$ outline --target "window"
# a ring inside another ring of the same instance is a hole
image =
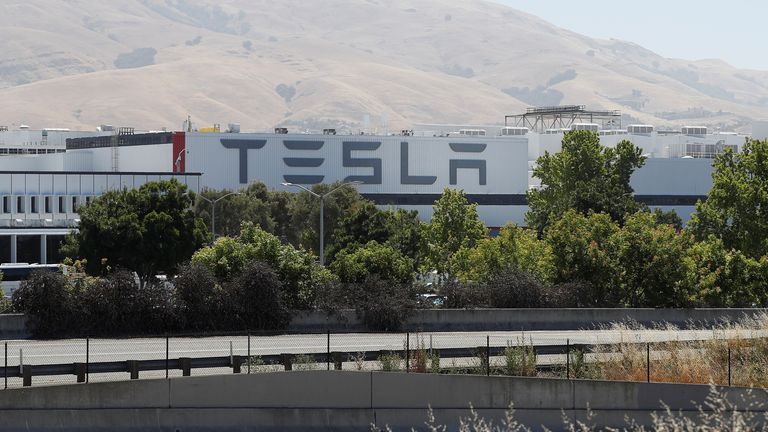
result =
[[[30,196],[30,213],[34,214],[39,213],[38,203],[39,199],[40,198],[36,196],[32,196],[31,198]]]
[[[16,199],[16,212],[19,213],[25,213],[25,197],[23,196],[17,196]]]
[[[52,197],[48,196],[45,196],[44,201],[44,209],[45,213],[53,213],[52,204]]]
[[[58,199],[58,213],[67,213],[66,211],[65,198],[64,196],[59,196]]]
[[[2,207],[3,213],[7,214],[11,213],[11,210],[10,205],[11,203],[10,198],[12,197],[7,196],[3,196],[2,205]]]
[[[71,210],[73,213],[77,213],[78,209],[78,197],[76,196],[72,196],[72,201]]]

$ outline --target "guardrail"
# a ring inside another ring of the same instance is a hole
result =
[[[411,348],[407,340],[403,350],[347,351],[330,351],[298,354],[290,353],[251,355],[249,346],[249,355],[237,355],[205,357],[188,357],[170,358],[166,342],[166,358],[157,359],[96,362],[81,362],[57,364],[7,366],[0,368],[7,389],[9,378],[22,378],[24,387],[32,386],[32,377],[74,375],[77,383],[88,383],[90,374],[128,373],[131,380],[140,379],[140,372],[155,371],[164,371],[167,379],[170,371],[181,371],[182,376],[191,376],[193,369],[230,368],[234,374],[251,373],[251,366],[278,365],[288,371],[292,370],[296,360],[301,356],[301,362],[325,363],[327,370],[341,370],[344,362],[381,361],[383,355],[395,355],[404,360],[405,372],[411,372],[411,362],[417,350]],[[566,379],[571,379],[572,355],[577,354],[612,352],[604,350],[619,344],[574,344],[532,345],[518,345],[490,346],[490,338],[484,346],[449,348],[417,348],[430,355],[436,354],[442,359],[463,359],[472,358],[480,360],[474,367],[487,375],[491,374],[491,358],[505,355],[507,348],[531,348],[537,371],[561,371]],[[658,354],[665,350],[657,351],[657,347],[666,342],[638,342],[620,344],[624,346],[644,347],[646,352],[647,382],[651,382],[651,353]],[[728,385],[731,386],[731,351],[728,347],[727,365],[728,371]],[[553,355],[546,364],[539,361],[541,355]]]

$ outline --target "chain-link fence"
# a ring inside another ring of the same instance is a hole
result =
[[[594,379],[669,382],[689,382],[768,386],[768,380],[762,372],[768,369],[768,340],[764,331],[741,328],[722,328],[714,330],[643,329],[616,328],[580,331],[348,333],[283,333],[279,334],[244,332],[234,334],[170,336],[120,339],[89,338],[54,341],[23,340],[2,342],[4,361],[2,388],[16,388],[22,386],[97,382],[149,378],[165,378],[181,376],[272,372],[290,370],[343,370],[526,376],[536,376],[569,379]]]

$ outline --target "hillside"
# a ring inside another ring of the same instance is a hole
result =
[[[690,61],[664,58],[630,42],[591,39],[550,25],[537,17],[482,0],[280,0],[112,0],[105,2],[94,0],[6,0],[0,8],[0,35],[6,46],[0,54],[0,125],[28,124],[34,127],[65,127],[89,129],[103,123],[150,129],[178,129],[189,113],[197,126],[240,122],[244,130],[264,130],[280,124],[303,128],[360,127],[368,114],[371,128],[399,129],[417,123],[496,123],[530,105],[585,104],[594,109],[621,109],[628,120],[667,126],[698,124],[748,131],[751,119],[768,118],[768,72],[736,69],[719,60]]]

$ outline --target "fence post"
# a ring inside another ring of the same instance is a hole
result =
[[[405,358],[406,366],[406,373],[410,372],[410,348],[409,337],[409,333],[406,333],[406,360]]]
[[[343,363],[344,357],[344,353],[339,352],[335,352],[331,354],[333,358],[334,368],[334,370],[342,370]]]
[[[283,364],[285,371],[291,371],[293,370],[292,366],[293,366],[293,354],[283,353],[281,354],[280,355],[281,363]]]
[[[569,337],[566,342],[566,378],[570,380],[570,342]]]
[[[251,336],[250,332],[248,332],[247,337],[247,373],[250,374],[251,372]]]
[[[90,338],[89,335],[86,339],[86,355],[85,376],[85,383],[89,383],[89,379],[90,359]]]
[[[727,360],[728,376],[728,385],[730,388],[731,384],[731,348],[732,347],[728,346],[728,356]]]
[[[23,385],[25,387],[30,387],[32,384],[32,366],[30,365],[23,365],[22,369]]]
[[[135,380],[139,378],[139,362],[136,360],[129,360],[125,363],[127,363],[127,368],[131,380]]]
[[[646,346],[646,350],[647,376],[647,382],[650,383],[650,343],[647,342]]]
[[[326,354],[327,354],[326,358],[327,364],[327,370],[330,371],[331,356],[330,349],[330,331],[328,328],[327,333],[327,350]]]
[[[179,358],[179,366],[182,371],[182,376],[191,376],[191,358],[185,357],[181,357],[183,358]]]
[[[486,337],[486,368],[487,376],[490,376],[490,338],[488,334]]]
[[[169,377],[169,337],[166,333],[166,350],[165,355],[166,353],[165,360],[165,376],[167,380]]]
[[[236,374],[240,374],[241,372],[242,359],[240,355],[233,355],[232,358],[232,363],[233,373]]]

